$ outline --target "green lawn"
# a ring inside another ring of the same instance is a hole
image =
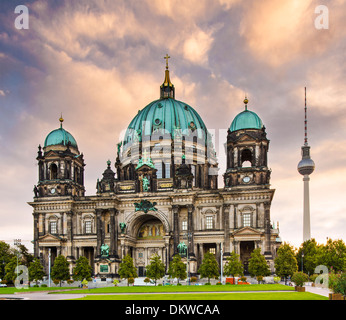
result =
[[[0,288],[0,294],[13,294],[16,292],[28,292],[45,291],[49,291],[62,290],[66,290],[66,288],[62,287],[57,287],[53,286],[55,287],[31,287],[27,289],[18,289],[14,287],[12,287]],[[72,289],[71,287],[70,289]]]
[[[328,298],[323,296],[307,292],[250,292],[236,292],[232,293],[195,293],[181,294],[177,293],[171,294],[136,294],[108,295],[87,295],[86,297],[75,300],[132,300],[130,301],[139,300],[209,300],[278,300],[328,300]]]
[[[140,286],[110,287],[91,289],[87,289],[73,290],[63,293],[74,293],[91,294],[114,293],[160,293],[167,292],[165,293],[176,292],[217,292],[252,291],[294,291],[294,288],[292,287],[279,284],[255,284],[251,285],[223,285],[221,286],[217,285],[185,286]]]

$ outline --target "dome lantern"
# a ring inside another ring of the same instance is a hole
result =
[[[166,63],[165,78],[163,83],[160,87],[160,99],[164,99],[169,98],[175,99],[175,89],[173,84],[171,83],[169,73],[168,60],[170,57],[167,53],[166,56],[163,58],[166,59]]]

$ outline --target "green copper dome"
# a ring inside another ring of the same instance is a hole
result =
[[[151,136],[156,132],[167,134],[170,134],[173,139],[177,128],[181,130],[182,134],[186,134],[190,131],[195,132],[199,139],[203,139],[207,140],[208,134],[207,128],[198,113],[190,106],[183,102],[170,98],[163,98],[152,102],[142,109],[138,113],[131,122],[127,129],[124,139],[124,148],[133,141],[140,141],[145,136]]]
[[[69,144],[74,147],[78,149],[76,141],[72,135],[62,127],[63,118],[60,118],[61,125],[60,128],[54,130],[50,132],[47,136],[45,140],[44,147],[55,145],[63,145],[67,146]]]
[[[246,97],[244,100],[245,106],[245,110],[237,115],[232,122],[231,126],[230,127],[230,131],[235,131],[243,129],[261,129],[263,128],[263,124],[261,120],[258,115],[254,112],[248,110],[247,107],[248,100]]]

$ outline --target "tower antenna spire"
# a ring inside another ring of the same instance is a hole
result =
[[[304,145],[307,146],[308,144],[307,129],[307,110],[306,95],[306,86],[305,88],[305,123],[304,121],[305,128],[305,132]]]
[[[315,162],[311,159],[310,154],[310,146],[308,146],[307,131],[307,116],[306,93],[306,86],[305,88],[305,116],[304,125],[305,129],[304,146],[301,147],[302,151],[302,160],[298,164],[298,172],[305,177],[303,178],[304,184],[304,195],[303,218],[303,241],[305,242],[311,238],[310,215],[310,209],[309,182],[310,180],[309,175],[312,174],[315,168]]]

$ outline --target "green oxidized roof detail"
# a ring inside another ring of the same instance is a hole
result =
[[[208,131],[203,121],[197,112],[190,106],[183,102],[169,98],[154,101],[138,112],[138,113],[131,122],[127,129],[124,140],[124,146],[126,149],[126,145],[136,139],[141,140],[143,136],[151,136],[158,130],[165,133],[170,134],[173,139],[174,137],[176,129],[181,129],[182,133],[185,134],[191,129],[193,131],[197,130],[197,135],[199,139],[207,139]]]
[[[48,134],[46,138],[44,143],[44,147],[50,146],[53,145],[65,145],[67,146],[70,142],[70,145],[78,149],[76,141],[72,135],[67,131],[63,128],[61,127],[55,130],[54,130]]]
[[[232,123],[230,127],[230,131],[235,131],[243,129],[261,129],[263,128],[263,124],[261,120],[258,115],[254,112],[250,111],[247,108],[248,100],[245,96],[244,102],[245,106],[245,110],[237,115],[232,122]]]

